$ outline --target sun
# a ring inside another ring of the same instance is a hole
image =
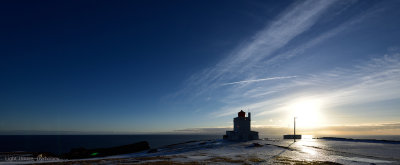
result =
[[[319,99],[300,99],[290,104],[289,109],[291,113],[290,114],[291,117],[296,117],[296,125],[300,127],[307,128],[317,127],[321,125],[323,121],[322,108],[322,101]]]

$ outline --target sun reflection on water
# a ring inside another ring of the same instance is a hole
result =
[[[312,155],[316,155],[317,151],[316,153],[315,149],[310,148],[306,147],[303,146],[301,150],[301,151]]]
[[[298,141],[296,145],[301,152],[309,154],[311,156],[316,156],[318,155],[317,148],[321,145],[316,139],[312,139],[313,136],[311,135],[303,135],[301,140]]]

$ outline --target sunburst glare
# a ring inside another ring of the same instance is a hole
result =
[[[317,127],[321,125],[324,120],[323,121],[322,106],[322,100],[320,99],[299,99],[290,104],[288,108],[289,112],[290,118],[296,117],[296,125],[299,127],[308,128]]]

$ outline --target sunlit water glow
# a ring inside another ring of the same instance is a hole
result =
[[[312,155],[316,155],[317,151],[316,153],[315,149],[304,147],[302,147],[301,151]]]

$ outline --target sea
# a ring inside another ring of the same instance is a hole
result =
[[[20,151],[31,152],[50,152],[56,154],[60,154],[69,152],[72,148],[80,148],[82,147],[88,149],[99,148],[112,147],[130,144],[142,141],[147,141],[151,148],[155,148],[171,144],[174,144],[189,141],[200,140],[204,140],[221,139],[223,135],[0,135],[0,152],[16,152]]]
[[[88,149],[110,147],[130,144],[141,141],[145,141],[149,142],[151,148],[156,148],[171,144],[173,144],[190,141],[203,140],[208,140],[221,139],[223,135],[0,135],[0,152],[15,152],[19,151],[34,152],[50,152],[56,154],[60,154],[68,152],[74,148],[79,148],[83,147]],[[331,137],[335,137],[359,139],[370,139],[383,140],[400,141],[400,135],[370,135],[348,136],[330,136]],[[262,135],[259,138],[273,138],[277,139],[281,138],[281,135],[270,136]],[[314,138],[318,136],[310,136]]]

